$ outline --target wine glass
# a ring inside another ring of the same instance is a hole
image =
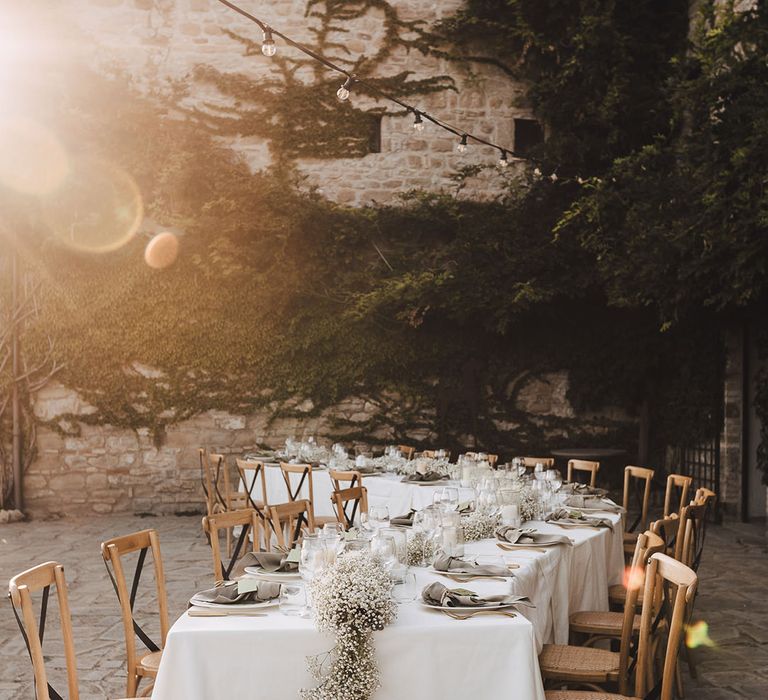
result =
[[[456,510],[459,503],[459,490],[455,487],[444,487],[443,490],[442,503],[444,508],[448,510]]]
[[[375,532],[381,528],[389,526],[390,516],[387,505],[370,505],[367,513],[363,512],[360,515],[362,527],[370,532]]]
[[[545,471],[544,464],[540,462],[536,462],[534,469],[534,476],[537,481],[542,481],[545,477]]]

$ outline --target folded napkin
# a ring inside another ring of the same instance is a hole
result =
[[[199,601],[223,604],[256,603],[275,599],[279,596],[281,584],[267,581],[259,581],[256,590],[249,591],[244,593],[238,593],[237,581],[232,581],[218,587],[197,593],[189,603],[194,604]]]
[[[443,607],[473,607],[480,608],[492,606],[499,604],[520,604],[535,607],[527,597],[505,594],[486,596],[481,596],[472,591],[465,589],[450,589],[438,582],[433,582],[422,591],[422,600],[429,605],[435,605]]]
[[[585,484],[577,482],[573,482],[563,486],[562,490],[567,493],[582,495],[589,495],[598,497],[602,497],[606,496],[608,492],[605,489],[597,487],[593,487],[588,484]]]
[[[624,513],[624,508],[607,498],[599,498],[594,496],[572,495],[565,499],[565,505],[574,508],[586,508],[615,513]]]
[[[381,470],[379,470],[376,465],[369,464],[362,466],[353,466],[351,470],[360,472],[362,474],[369,474],[376,473]]]
[[[448,475],[441,474],[433,471],[429,471],[422,474],[416,473],[406,476],[402,481],[409,482],[428,482],[449,479]]]
[[[496,535],[499,540],[513,544],[537,545],[572,544],[568,537],[561,535],[546,533],[540,533],[531,528],[523,529],[517,528],[510,526],[500,526],[496,531]]]
[[[240,559],[232,576],[236,577],[243,574],[245,567],[252,566],[260,566],[265,572],[274,573],[293,573],[298,572],[299,567],[298,562],[287,560],[289,554],[278,552],[248,552]]]
[[[610,520],[605,518],[591,517],[586,516],[579,512],[565,509],[558,509],[545,519],[549,522],[554,522],[558,524],[578,526],[605,527],[613,530],[613,524]]]
[[[433,566],[435,570],[459,574],[486,575],[508,577],[512,575],[509,569],[505,567],[496,565],[480,565],[473,562],[465,561],[460,558],[442,554],[435,559]]]
[[[412,508],[409,513],[399,516],[390,519],[390,525],[397,525],[407,527],[411,527],[413,524],[414,516],[416,511]]]

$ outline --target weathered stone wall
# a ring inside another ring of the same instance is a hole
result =
[[[259,27],[213,0],[71,0],[57,8],[66,20],[81,29],[88,39],[81,49],[90,61],[107,65],[115,63],[127,67],[140,82],[150,77],[185,79],[199,63],[209,65],[223,71],[244,73],[253,78],[270,73],[271,60],[260,55],[245,57],[242,46],[221,31],[227,29],[260,41]],[[364,157],[328,160],[304,159],[298,164],[301,170],[328,198],[351,205],[390,201],[399,193],[416,187],[430,190],[453,189],[450,175],[457,165],[497,162],[499,153],[476,144],[462,157],[455,152],[457,138],[429,124],[421,134],[414,133],[412,116],[383,118],[381,151]],[[379,75],[386,76],[409,70],[414,80],[449,74],[455,79],[458,93],[450,91],[414,98],[422,109],[495,142],[514,147],[514,117],[530,117],[522,89],[495,67],[474,65],[472,73],[452,62],[399,48],[379,67]],[[298,41],[311,41],[307,25],[314,20],[305,17],[306,0],[263,2],[242,0],[242,6]],[[332,36],[347,45],[352,56],[371,55],[382,40],[383,17],[376,11],[345,26],[350,32]],[[431,23],[450,14],[460,4],[460,0],[391,0],[403,19],[419,19]],[[270,155],[265,142],[251,138],[232,139],[231,145],[244,155],[255,170],[270,166]],[[465,196],[486,197],[497,193],[500,182],[496,172],[488,172],[468,185]],[[191,107],[206,101],[221,103],[222,98],[208,87],[194,84],[187,103]],[[363,107],[385,106],[356,95],[352,98]],[[287,55],[300,54],[278,41],[278,50]]]
[[[168,428],[161,445],[157,447],[146,428],[135,431],[104,425],[78,424],[79,436],[65,436],[47,426],[56,423],[61,416],[87,415],[94,410],[74,392],[54,381],[39,392],[34,405],[35,414],[41,420],[37,443],[38,454],[25,476],[25,511],[34,516],[69,514],[127,512],[178,513],[201,510],[203,503],[197,449],[202,447],[234,456],[260,448],[281,446],[288,436],[303,438],[313,435],[322,440],[353,432],[378,413],[390,416],[387,406],[397,402],[394,396],[390,404],[354,397],[314,416],[310,401],[299,402],[294,408],[295,417],[273,419],[271,411],[265,410],[249,415],[234,415],[219,411],[208,411]],[[518,395],[515,408],[532,413],[540,422],[576,417],[566,397],[568,377],[563,371],[526,379]],[[425,409],[406,436],[409,440],[437,447],[435,434],[425,427],[435,423],[429,409]],[[613,410],[604,415],[583,417],[584,424],[592,423],[592,431],[596,436],[606,429],[605,419],[627,423],[632,419]],[[386,422],[369,436],[378,443],[396,442],[391,424]],[[516,426],[506,423],[503,415],[493,420],[500,431],[514,430]],[[567,436],[553,430],[551,437],[552,444]],[[367,447],[367,443],[349,441],[350,446]]]

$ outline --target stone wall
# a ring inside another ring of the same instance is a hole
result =
[[[253,79],[270,73],[272,62],[262,55],[245,57],[241,45],[223,33],[224,28],[260,41],[261,33],[257,26],[213,0],[71,0],[57,8],[63,19],[86,34],[81,50],[89,63],[126,66],[139,82],[148,78],[184,79],[201,63],[223,71],[246,74]],[[383,118],[381,151],[364,157],[328,160],[304,159],[297,164],[311,185],[317,185],[325,196],[345,204],[360,205],[373,201],[388,202],[401,192],[417,187],[436,191],[456,187],[449,177],[457,166],[479,163],[496,163],[499,153],[476,144],[462,157],[455,152],[457,138],[429,124],[423,133],[414,133],[412,115]],[[410,71],[414,80],[449,74],[455,79],[458,92],[448,91],[414,98],[418,106],[448,122],[464,127],[494,142],[514,146],[514,118],[532,116],[524,101],[524,90],[495,67],[474,65],[471,73],[455,63],[398,48],[379,68],[380,77]],[[285,0],[266,2],[242,0],[241,5],[297,41],[311,41],[305,14],[306,0]],[[349,32],[332,37],[344,42],[353,56],[372,54],[381,41],[383,16],[374,11],[346,25]],[[390,0],[404,20],[418,19],[431,23],[452,13],[462,0]],[[246,157],[253,169],[268,167],[272,159],[265,143],[257,139],[241,138],[228,142]],[[497,193],[501,181],[494,169],[473,181],[465,191],[466,196],[485,197]],[[201,84],[193,84],[186,106],[195,107],[206,101],[222,103],[221,96]],[[352,97],[362,107],[385,106],[359,96]],[[300,55],[279,41],[278,50],[285,55]],[[508,170],[523,167],[517,161]]]
[[[355,424],[362,424],[378,413],[391,417],[384,403],[353,397],[315,416],[310,401],[298,403],[294,410],[296,417],[272,419],[271,411],[264,410],[250,415],[234,415],[219,411],[208,411],[168,428],[159,447],[145,428],[135,431],[104,425],[95,426],[80,422],[76,427],[78,436],[66,436],[48,426],[56,424],[62,416],[86,416],[94,410],[73,391],[54,381],[37,394],[34,410],[41,423],[38,431],[37,456],[24,476],[25,511],[34,517],[91,513],[181,513],[202,510],[203,504],[197,449],[201,446],[233,457],[258,448],[281,446],[288,436],[303,438],[313,435],[322,441],[342,435],[345,429],[351,434],[355,432]],[[524,380],[515,408],[532,413],[543,425],[550,421],[558,425],[563,418],[578,420],[580,427],[589,426],[596,436],[606,429],[606,419],[628,423],[630,419],[610,410],[603,416],[577,417],[566,398],[568,376],[563,371]],[[426,408],[406,437],[413,443],[439,447],[436,436],[427,426],[434,424],[434,415]],[[391,424],[385,421],[370,437],[372,443],[385,444],[397,441]],[[542,452],[567,436],[558,430],[550,432],[549,444],[541,446]],[[514,431],[517,426],[506,424],[503,415],[493,420],[500,431]],[[368,447],[370,443],[348,441],[349,446]],[[480,445],[491,451],[494,446]]]

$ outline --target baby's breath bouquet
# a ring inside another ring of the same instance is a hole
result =
[[[500,516],[496,513],[485,513],[476,511],[461,518],[461,524],[465,541],[472,541],[494,537],[496,529],[500,523]]]
[[[367,551],[354,551],[343,554],[309,585],[314,607],[315,620],[318,630],[333,633],[337,639],[335,647],[325,654],[308,658],[309,670],[320,683],[315,688],[302,690],[300,695],[306,700],[368,700],[379,686],[379,674],[371,632],[382,629],[396,618],[396,605],[391,599],[391,578],[378,557]]]
[[[539,509],[539,495],[529,486],[525,486],[520,493],[520,516],[522,521],[524,522],[536,519]]]

